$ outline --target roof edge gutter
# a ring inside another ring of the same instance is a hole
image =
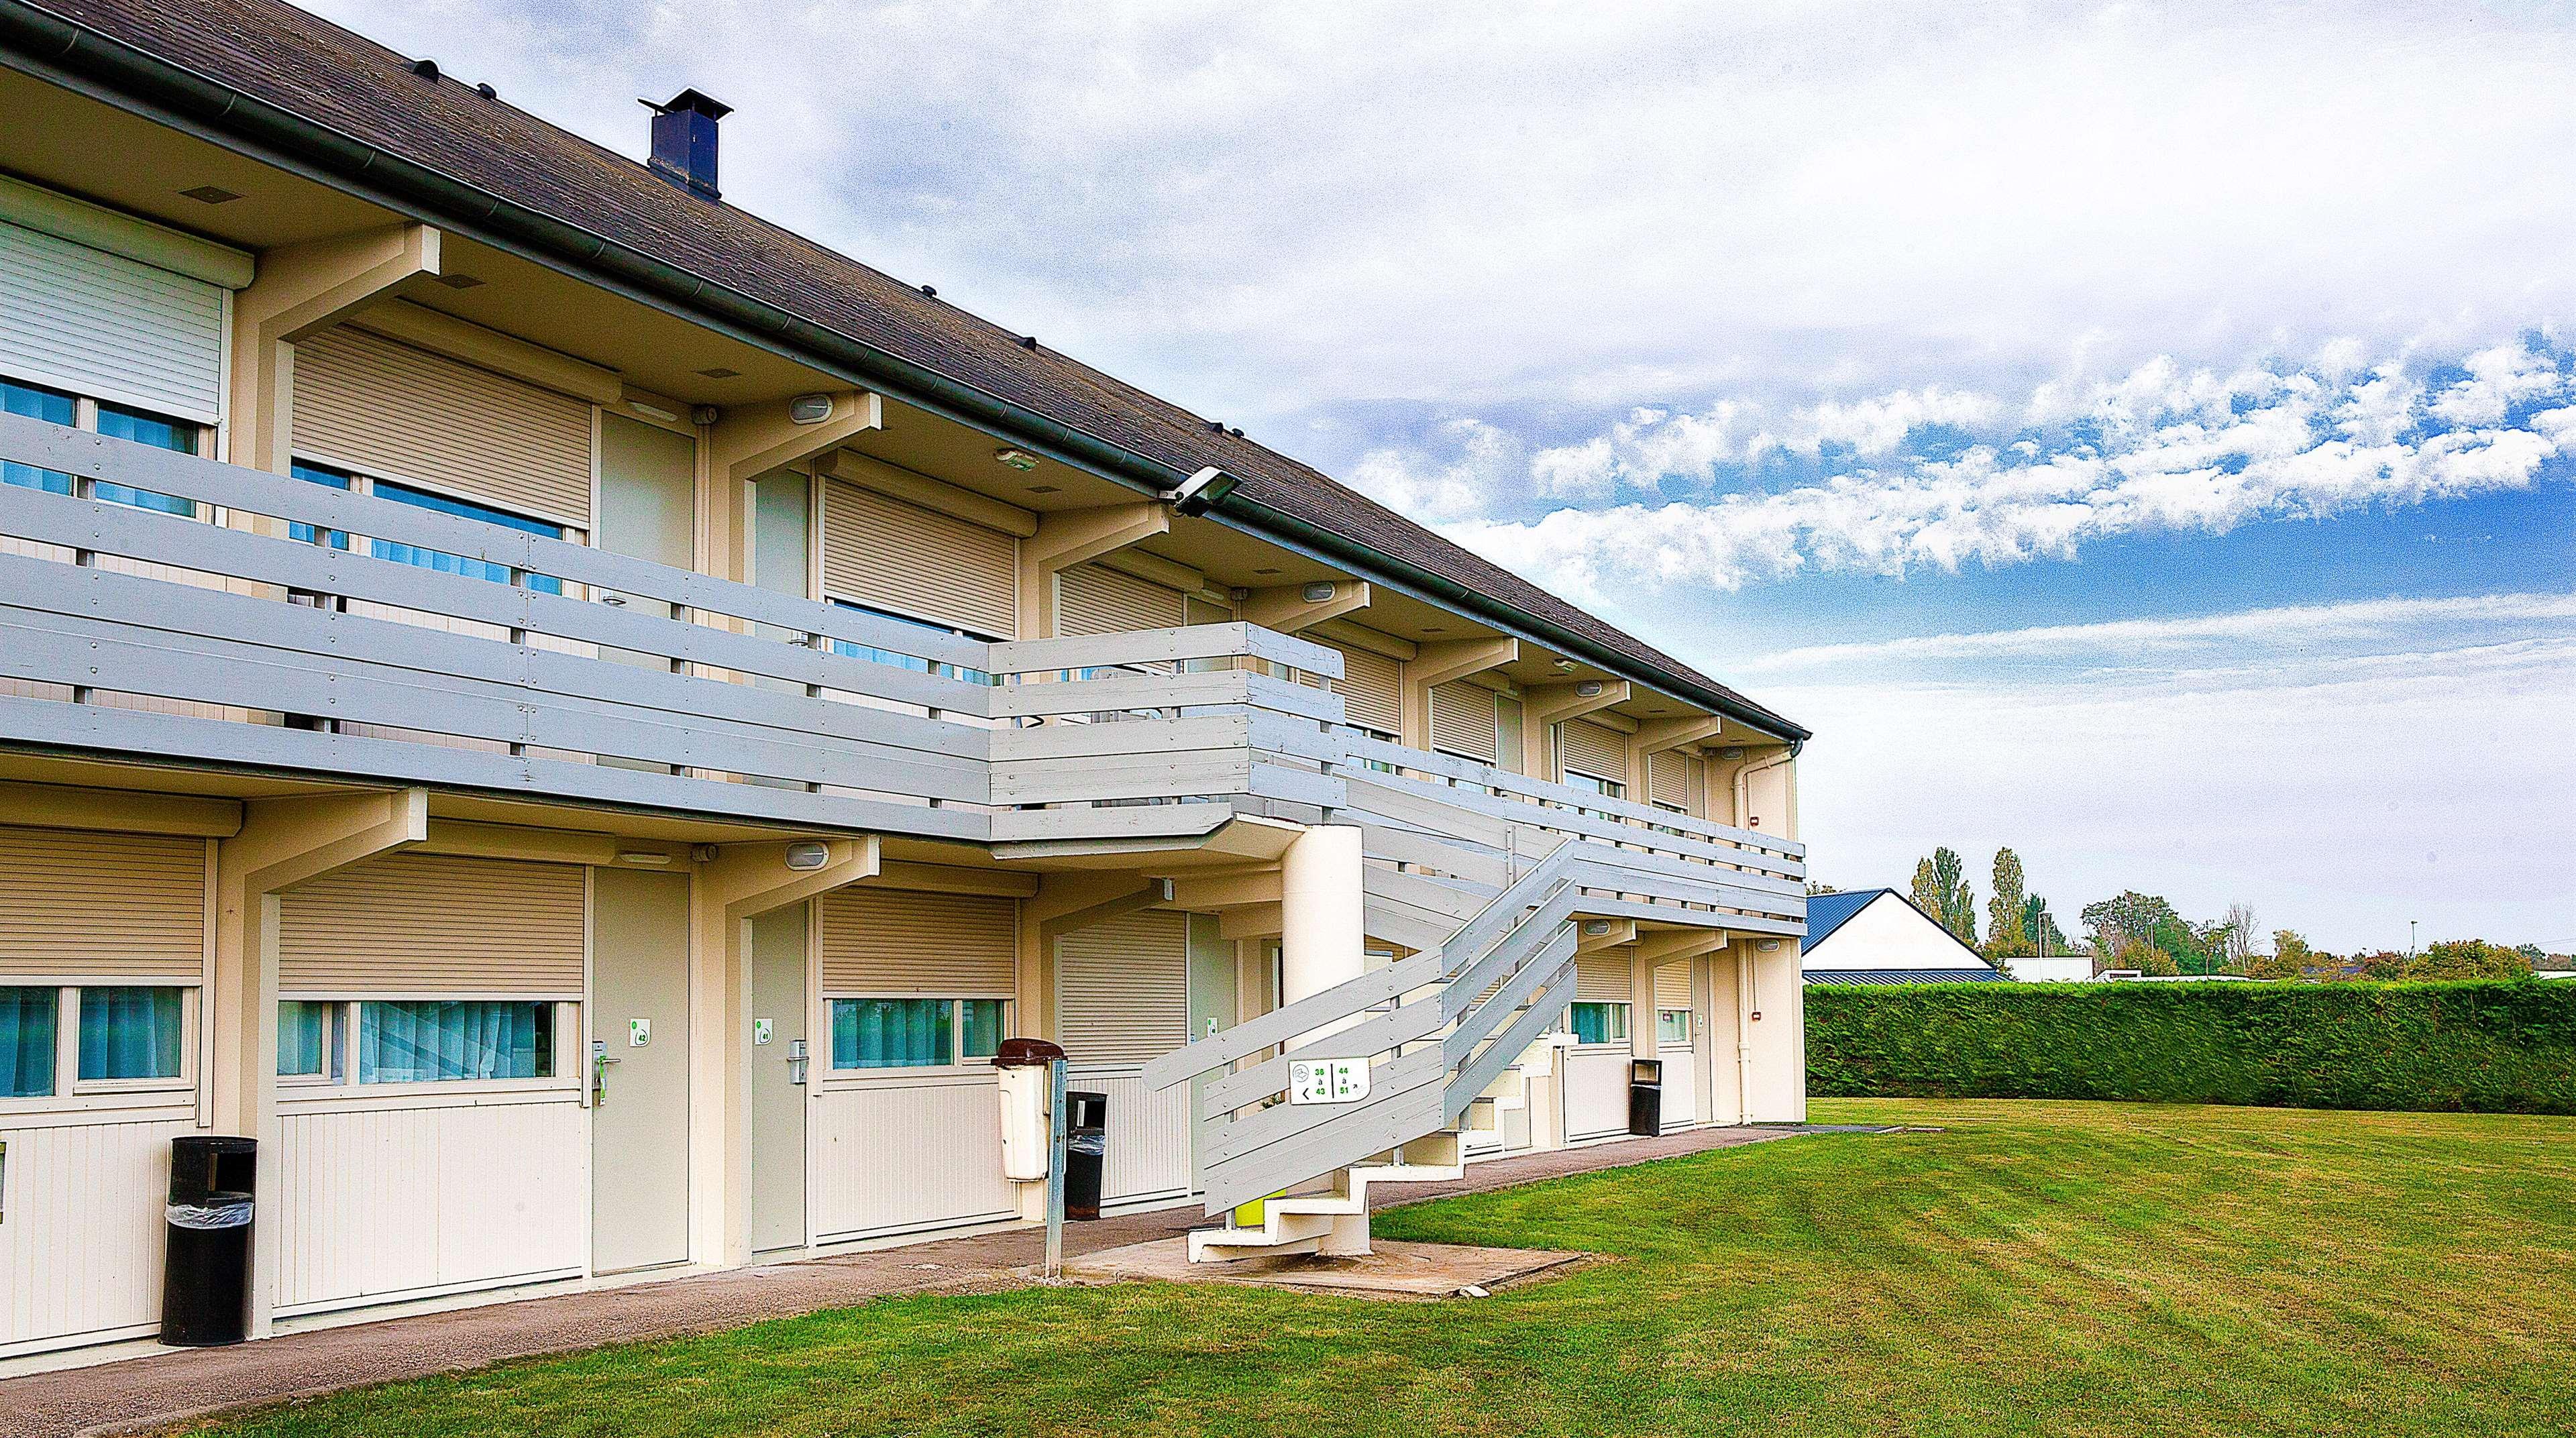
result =
[[[21,0],[0,0],[0,61],[91,97],[400,211],[415,211],[494,247],[615,281],[612,286],[643,302],[678,308],[756,346],[805,362],[820,357],[857,382],[884,388],[961,421],[995,428],[1061,462],[1159,497],[1172,498],[1203,477],[1166,465],[588,231],[500,199],[470,184],[309,120]],[[1396,558],[1237,495],[1214,497],[1201,507],[1363,571],[1381,571],[1484,619],[1794,742],[1811,732],[1755,706],[1656,673],[1586,638]]]

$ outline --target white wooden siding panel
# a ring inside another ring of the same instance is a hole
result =
[[[1121,1203],[1180,1196],[1192,1191],[1190,1104],[1193,1085],[1182,1084],[1160,1092],[1148,1092],[1138,1067],[1068,1065],[1068,1087],[1106,1093],[1109,1105],[1102,1187],[1103,1203]]]
[[[18,226],[0,222],[0,374],[106,398],[209,425],[218,421],[223,327],[223,291],[214,285]]]
[[[874,1080],[824,1091],[812,1105],[813,1137],[810,1161],[812,1222],[817,1242],[831,1242],[1016,1217],[1016,1186],[1002,1173],[998,1083],[990,1072],[915,1080]]]
[[[322,1106],[282,1117],[277,1194],[263,1197],[262,1220],[280,1223],[276,1301],[282,1311],[341,1305],[353,1300],[580,1273],[584,1268],[589,1179],[586,1115],[572,1094],[531,1101],[399,1108]]]
[[[454,491],[501,508],[588,529],[592,465],[592,408],[588,403],[343,325],[316,334],[296,346],[292,437],[297,454]]]
[[[0,1127],[0,1142],[7,1145],[5,1222],[0,1222],[0,1350],[47,1347],[71,1340],[102,1338],[158,1325],[170,1139],[194,1131],[192,1116],[161,1116],[56,1126]]]
[[[206,842],[202,839],[0,826],[0,976],[112,976],[196,981],[202,977],[205,951]]]
[[[1623,1047],[1616,1049],[1564,1050],[1566,1136],[1576,1140],[1626,1132],[1627,1123],[1627,1084],[1630,1053]]]

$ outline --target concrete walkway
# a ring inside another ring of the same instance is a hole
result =
[[[1042,1256],[1042,1231],[1025,1228],[879,1250],[290,1333],[238,1348],[160,1351],[119,1362],[0,1380],[0,1434],[28,1438],[151,1431],[214,1411],[314,1396],[345,1388],[481,1367],[495,1362],[720,1329],[898,1295],[999,1290],[1024,1285]],[[1808,1127],[1781,1125],[1703,1130],[1478,1163],[1455,1182],[1403,1185],[1377,1190],[1391,1206],[1811,1132]],[[1206,1221],[1194,1206],[1069,1225],[1068,1254],[1090,1253],[1172,1236]]]

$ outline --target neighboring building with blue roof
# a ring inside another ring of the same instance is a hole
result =
[[[2005,982],[2010,979],[1895,889],[1882,888],[1809,897],[1807,934],[1800,943],[1806,984],[1881,985],[1929,983]]]

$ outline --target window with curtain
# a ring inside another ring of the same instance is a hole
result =
[[[1600,1044],[1626,1041],[1629,1035],[1629,1004],[1604,1002],[1575,1002],[1570,1007],[1571,1028],[1579,1043]]]
[[[305,1077],[337,1082],[343,1078],[341,1033],[345,1004],[302,1000],[281,1000],[278,1007],[278,1053],[277,1072],[280,1077]]]
[[[97,405],[97,431],[103,435],[190,455],[198,454],[202,427],[105,404]],[[187,499],[100,481],[92,486],[96,498],[188,517],[196,515],[196,503]]]
[[[77,423],[77,406],[73,395],[7,380],[0,380],[0,410],[68,427]],[[69,495],[73,488],[70,475],[13,462],[0,462],[0,483]]]
[[[1692,1038],[1692,1015],[1689,1009],[1659,1009],[1658,1014],[1658,1040],[1662,1043],[1672,1044],[1689,1043]]]
[[[51,987],[0,986],[0,1098],[46,1097],[54,1093],[59,991]]]
[[[358,1082],[362,1084],[544,1078],[554,1074],[554,1004],[550,1002],[486,1001],[372,1001],[358,1004]]]
[[[1009,1002],[999,999],[843,998],[831,1000],[832,1067],[838,1071],[950,1065],[994,1055],[1007,1028]]]
[[[79,992],[78,1077],[84,1081],[144,1080],[180,1077],[182,1072],[185,1002],[183,991],[168,987],[120,986],[83,988]]]

